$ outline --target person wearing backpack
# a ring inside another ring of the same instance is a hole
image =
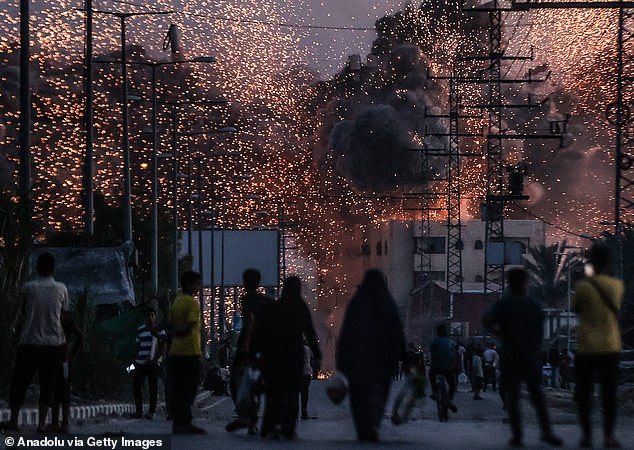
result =
[[[615,427],[617,404],[616,400],[621,339],[617,315],[622,303],[624,288],[623,282],[607,274],[610,257],[610,249],[604,244],[596,243],[589,250],[588,259],[593,271],[593,275],[577,283],[573,304],[579,323],[577,328],[578,348],[575,364],[576,372],[578,413],[583,434],[579,447],[588,448],[592,446],[592,427],[591,423],[593,384],[596,375],[600,385],[603,405],[604,439],[605,448],[621,448],[620,444],[613,436]]]

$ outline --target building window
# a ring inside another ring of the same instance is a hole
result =
[[[480,240],[476,240],[474,245],[474,249],[477,250],[482,250],[483,248],[483,242]]]
[[[376,254],[377,256],[381,256],[382,252],[382,245],[381,241],[378,241],[376,245]]]
[[[446,239],[443,235],[439,237],[423,237],[417,238],[417,246],[416,244],[417,253],[434,254],[445,254],[446,246]]]
[[[484,281],[482,276],[481,275],[477,275],[474,280],[474,282],[478,283],[482,283]]]
[[[364,256],[370,256],[371,254],[371,247],[369,243],[365,243],[361,245],[361,255]]]
[[[384,254],[387,255],[388,253],[388,245],[387,241],[384,241]]]

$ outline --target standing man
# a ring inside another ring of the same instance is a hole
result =
[[[256,365],[258,353],[261,352],[262,338],[262,313],[272,303],[271,299],[258,292],[261,279],[260,271],[251,268],[244,271],[242,277],[245,291],[240,300],[243,327],[238,337],[236,353],[233,361],[230,382],[230,390],[233,401],[237,404],[237,394],[240,383],[247,367]],[[248,402],[248,408],[241,408],[237,411],[239,416],[228,423],[225,427],[226,431],[231,432],[243,428],[247,428],[250,435],[257,435],[257,424],[259,404],[257,396],[252,392]]]
[[[608,276],[607,271],[610,258],[609,248],[603,244],[594,244],[589,251],[589,262],[592,266],[594,275],[578,283],[575,293],[573,305],[579,319],[578,334],[578,349],[575,363],[576,373],[578,409],[583,435],[579,446],[585,448],[592,446],[591,410],[594,376],[598,377],[602,395],[605,448],[619,448],[620,444],[613,436],[615,425],[617,402],[616,398],[618,375],[619,356],[621,349],[621,340],[617,315],[622,303],[624,288],[623,283],[618,279]]]
[[[40,388],[38,432],[47,432],[47,416],[53,400],[53,390],[62,366],[63,346],[66,342],[61,319],[68,309],[68,295],[66,286],[53,278],[55,259],[50,253],[42,253],[37,260],[36,270],[38,276],[33,280],[24,284],[20,294],[20,303],[24,320],[18,348],[10,392],[11,417],[8,423],[3,425],[5,430],[17,430],[18,414],[23,403],[26,391],[34,374],[38,372]]]
[[[494,304],[484,317],[483,326],[501,339],[501,379],[507,400],[509,419],[512,431],[512,438],[508,445],[515,447],[523,446],[522,440],[523,436],[519,404],[521,381],[525,382],[529,392],[531,401],[536,409],[542,433],[541,440],[555,447],[563,445],[562,440],[553,434],[543,392],[541,386],[541,350],[543,338],[543,329],[544,315],[539,305],[528,296],[528,273],[522,269],[510,269],[507,275],[508,290],[499,301]]]
[[[486,387],[490,380],[492,388],[493,393],[497,391],[497,369],[499,365],[499,356],[495,348],[495,343],[490,343],[488,347],[484,352],[485,373],[485,377],[483,387],[483,392],[486,392]]]
[[[320,367],[321,356],[310,312],[301,295],[301,280],[295,276],[289,276],[284,282],[280,297],[265,311],[262,322],[263,331],[262,360],[262,371],[266,398],[261,430],[261,436],[265,438],[281,437],[283,439],[294,440],[298,409],[299,394],[303,376],[304,358],[304,347],[303,342],[305,338],[315,358],[315,366]]]
[[[143,418],[142,390],[143,384],[146,378],[148,379],[149,401],[149,409],[144,418],[151,420],[156,410],[158,389],[157,388],[160,360],[163,353],[163,349],[166,339],[166,331],[158,328],[156,322],[156,313],[153,308],[147,307],[145,311],[145,323],[138,327],[136,340],[138,344],[138,352],[135,361],[135,369],[133,377],[133,391],[136,411],[135,418]]]
[[[171,398],[171,413],[173,420],[172,434],[205,434],[204,429],[192,425],[192,417],[191,408],[197,392],[199,381],[199,360],[201,355],[200,332],[200,314],[199,304],[194,297],[201,289],[201,277],[197,272],[187,271],[181,276],[181,293],[176,298],[169,312],[169,328],[173,336],[168,359],[168,368],[172,391]]]

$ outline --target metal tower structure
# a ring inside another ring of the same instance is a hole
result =
[[[460,96],[458,88],[458,80],[454,76],[449,81],[449,149],[447,169],[447,269],[447,290],[451,292],[463,292],[462,255],[463,245],[461,233],[461,222],[460,211],[461,199],[460,176],[459,130],[460,108]]]
[[[502,196],[504,189],[504,167],[502,153],[502,116],[501,63],[503,55],[502,46],[502,13],[494,2],[494,10],[489,13],[489,56],[490,60],[488,86],[488,104],[487,167],[486,210],[485,215],[486,226],[485,231],[485,255],[484,292],[502,292],[504,285],[504,263],[500,264],[496,261],[492,261],[490,243],[504,241],[504,223],[503,204],[495,198]]]
[[[615,219],[615,232],[618,244],[617,259],[617,276],[623,278],[623,223],[631,224],[634,210],[634,120],[632,108],[634,104],[634,7],[620,7],[619,11],[617,45],[617,87],[616,110],[616,148]]]
[[[569,2],[553,1],[538,2],[530,0],[511,1],[511,11],[526,11],[534,9],[618,9],[617,54],[617,78],[616,101],[608,107],[606,113],[608,121],[615,127],[615,191],[614,214],[614,230],[617,241],[617,259],[616,276],[623,278],[623,224],[634,224],[634,113],[632,109],[634,102],[634,1],[607,1],[585,2],[573,1]]]
[[[463,58],[468,61],[482,61],[488,63],[486,74],[481,77],[465,78],[465,82],[486,84],[488,88],[485,104],[464,107],[478,107],[486,110],[488,115],[486,141],[487,181],[486,199],[484,207],[485,237],[484,291],[488,293],[501,293],[504,287],[505,250],[504,237],[504,202],[516,200],[523,200],[528,198],[516,192],[509,192],[507,181],[507,172],[503,152],[503,141],[509,139],[557,139],[561,141],[565,132],[565,125],[554,130],[552,126],[548,133],[520,134],[507,134],[503,126],[503,112],[509,108],[539,108],[546,102],[534,103],[530,95],[526,103],[514,105],[505,103],[501,85],[542,82],[546,79],[532,79],[530,70],[527,79],[504,79],[501,74],[502,62],[509,60],[533,60],[532,49],[530,56],[507,56],[503,47],[502,34],[503,19],[502,13],[514,9],[499,6],[498,0],[495,0],[485,6],[476,8],[463,8],[464,12],[477,13],[485,13],[489,15],[488,55]]]

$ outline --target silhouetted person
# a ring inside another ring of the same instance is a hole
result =
[[[499,301],[494,304],[484,317],[483,323],[486,328],[501,339],[502,343],[500,356],[501,378],[508,404],[507,406],[512,433],[512,438],[508,445],[517,447],[522,446],[523,436],[519,404],[520,396],[520,385],[523,380],[526,384],[531,400],[537,413],[542,433],[541,440],[554,446],[562,446],[562,441],[553,434],[541,384],[541,357],[544,315],[539,305],[528,296],[528,273],[522,269],[510,269],[507,275],[508,290]]]
[[[304,343],[304,354],[303,371],[302,382],[300,390],[301,420],[304,420],[308,419],[308,411],[307,409],[308,405],[309,391],[311,380],[318,377],[313,367],[313,359],[314,359],[312,351],[305,341]]]
[[[236,353],[233,361],[230,382],[230,391],[235,404],[238,388],[247,367],[256,365],[258,353],[262,351],[262,316],[264,309],[272,303],[271,299],[258,292],[261,276],[257,269],[246,269],[242,275],[245,292],[240,299],[243,327],[238,337]],[[242,428],[248,428],[249,434],[256,434],[259,403],[253,394],[249,402],[248,410],[238,410],[239,417],[228,423],[225,428],[229,432]]]
[[[169,311],[169,327],[173,337],[169,351],[168,368],[171,387],[171,413],[173,420],[172,430],[174,434],[202,434],[204,430],[192,424],[192,417],[191,408],[197,392],[199,381],[199,362],[201,354],[200,315],[199,302],[193,297],[199,293],[201,286],[201,277],[197,272],[187,271],[181,276],[181,292],[176,298]]]
[[[135,404],[135,418],[143,418],[142,387],[147,378],[149,395],[149,408],[145,418],[151,420],[156,412],[158,389],[159,363],[166,340],[166,332],[157,326],[155,309],[148,307],[145,311],[145,323],[138,327],[136,340],[138,345],[137,355],[134,362],[135,368],[133,376],[133,393]]]
[[[270,437],[279,434],[286,439],[295,439],[295,429],[297,420],[299,393],[302,382],[304,361],[304,336],[314,356],[317,367],[320,363],[321,355],[309,310],[301,296],[301,283],[298,277],[292,276],[285,279],[280,298],[264,310],[262,325],[263,344],[262,349],[262,368],[264,381],[266,400],[261,432],[262,437]]]
[[[11,411],[10,421],[2,427],[11,430],[17,430],[18,415],[28,387],[35,373],[38,373],[40,387],[38,432],[47,432],[47,413],[52,404],[54,387],[62,366],[63,354],[63,346],[66,342],[61,319],[68,309],[69,305],[67,289],[65,285],[54,280],[55,259],[50,253],[43,253],[38,257],[36,267],[37,275],[35,279],[24,284],[20,292],[20,302],[21,312],[24,318],[11,385],[9,403]]]
[[[448,336],[447,327],[443,324],[439,324],[436,329],[437,336],[432,342],[429,349],[431,358],[431,362],[429,376],[432,392],[432,398],[436,400],[437,388],[436,375],[443,375],[447,381],[449,388],[448,397],[449,395],[449,403],[448,407],[452,412],[457,412],[457,408],[453,401],[456,386],[454,342]]]
[[[479,349],[473,352],[471,368],[472,366],[473,388],[474,395],[473,398],[475,400],[484,400],[480,395],[484,381],[484,371],[481,353],[483,352]]]
[[[377,441],[380,423],[393,374],[398,371],[398,363],[405,351],[405,342],[402,325],[396,305],[388,289],[384,275],[376,268],[367,271],[361,284],[348,305],[338,341],[337,368],[347,377],[349,384],[349,396],[352,413],[358,437],[362,441]]]
[[[55,432],[60,432],[64,433],[68,432],[69,426],[71,391],[70,377],[71,369],[71,364],[76,354],[82,346],[83,338],[83,334],[81,330],[69,314],[62,315],[62,325],[64,332],[66,342],[63,346],[63,359],[62,366],[60,366],[56,384],[54,388],[53,399],[51,427]],[[62,419],[60,425],[60,408]]]
[[[594,244],[589,251],[589,262],[594,270],[594,275],[577,283],[573,304],[579,320],[577,331],[578,341],[575,364],[576,374],[576,395],[580,420],[583,434],[579,447],[591,447],[592,443],[591,408],[594,379],[598,379],[601,389],[603,413],[605,447],[616,448],[621,446],[613,436],[615,425],[617,402],[616,398],[618,377],[619,357],[621,349],[621,340],[617,315],[622,303],[624,288],[623,283],[618,279],[608,276],[607,272],[610,256],[608,247],[602,244]]]

